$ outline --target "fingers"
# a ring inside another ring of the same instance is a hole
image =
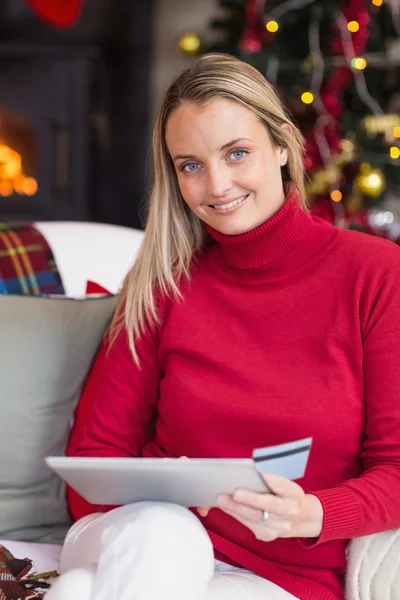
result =
[[[271,494],[261,494],[249,491],[250,490],[236,490],[232,497],[233,501],[239,504],[248,506],[257,511],[258,517],[261,511],[267,511],[271,514],[291,520],[295,520],[299,513],[299,499],[278,497]]]
[[[211,508],[212,507],[203,506],[199,506],[201,507],[197,507],[197,510],[200,515],[200,516],[205,517],[207,516]]]
[[[282,476],[269,474],[261,474],[265,482],[269,488],[274,494],[278,496],[291,498],[299,500],[304,496],[304,492],[300,485]]]
[[[218,506],[224,510],[224,512],[227,512],[232,515],[237,515],[244,519],[253,523],[259,523],[261,514],[260,509],[254,508],[250,506],[236,502],[231,496],[227,495],[221,495],[218,499]]]
[[[229,496],[219,496],[218,506],[233,516],[242,518],[243,519],[254,524],[259,524],[264,511],[268,512],[268,526],[278,530],[285,531],[292,522],[295,521],[295,517],[284,511],[278,513],[264,507],[255,508],[246,504],[239,503]],[[296,515],[298,511],[296,506]]]
[[[258,509],[254,509],[250,507],[236,503],[230,496],[220,496],[219,502],[218,506],[227,514],[231,516],[241,523],[253,532],[257,539],[265,541],[271,541],[279,537],[285,537],[291,532],[293,525],[290,521],[285,520],[275,515],[269,514],[267,521],[262,521],[262,512]]]
[[[218,507],[247,527],[253,532],[256,538],[265,541],[271,541],[278,538],[293,537],[298,529],[302,516],[301,510],[305,496],[304,490],[296,483],[283,477],[275,475],[262,475],[272,493],[258,493],[244,489],[238,489],[231,495],[221,495],[218,499]],[[268,518],[263,520],[262,516],[263,512],[268,512]]]

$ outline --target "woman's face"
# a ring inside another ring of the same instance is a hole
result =
[[[287,158],[287,150],[273,145],[265,127],[251,111],[233,101],[219,98],[202,107],[191,103],[184,103],[170,115],[166,125],[166,143],[174,164],[182,196],[189,207],[203,221],[224,234],[234,235],[250,231],[271,217],[284,202],[284,194],[281,169]]]

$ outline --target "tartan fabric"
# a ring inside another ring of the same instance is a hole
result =
[[[0,223],[0,293],[17,294],[65,294],[64,288],[51,249],[43,235],[32,225],[24,224]]]
[[[51,587],[47,580],[59,576],[56,571],[38,574],[33,569],[31,560],[27,558],[21,559],[16,559],[6,547],[0,545],[0,600],[25,600],[23,599],[37,600],[42,599],[45,593]]]

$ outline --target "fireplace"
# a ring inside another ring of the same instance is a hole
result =
[[[50,61],[48,48],[0,47],[0,216],[12,219],[87,219],[91,218],[89,200],[89,173],[94,157],[91,153],[89,117],[91,78],[96,55],[61,51],[53,48]]]
[[[38,187],[37,182],[37,164],[35,136],[31,121],[25,116],[3,106],[0,110],[0,198],[9,197],[14,194],[21,196],[32,196],[36,195]]]
[[[116,9],[111,0],[85,0],[82,18],[72,30],[57,30],[39,20],[22,0],[0,0],[0,216],[0,220],[32,221],[37,220],[96,220],[140,227],[141,203],[145,196],[145,151],[138,157],[135,140],[139,139],[148,144],[150,50],[151,2],[139,3],[121,0]],[[137,94],[138,84],[142,94]],[[5,10],[1,5],[5,1]]]

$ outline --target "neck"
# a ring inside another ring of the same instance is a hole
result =
[[[240,271],[242,276],[249,278],[283,278],[289,273],[318,255],[332,237],[335,229],[322,223],[317,223],[300,205],[297,192],[292,189],[281,207],[265,222],[251,231],[237,235],[226,235],[207,225],[207,230],[217,243],[225,263],[232,269]]]

